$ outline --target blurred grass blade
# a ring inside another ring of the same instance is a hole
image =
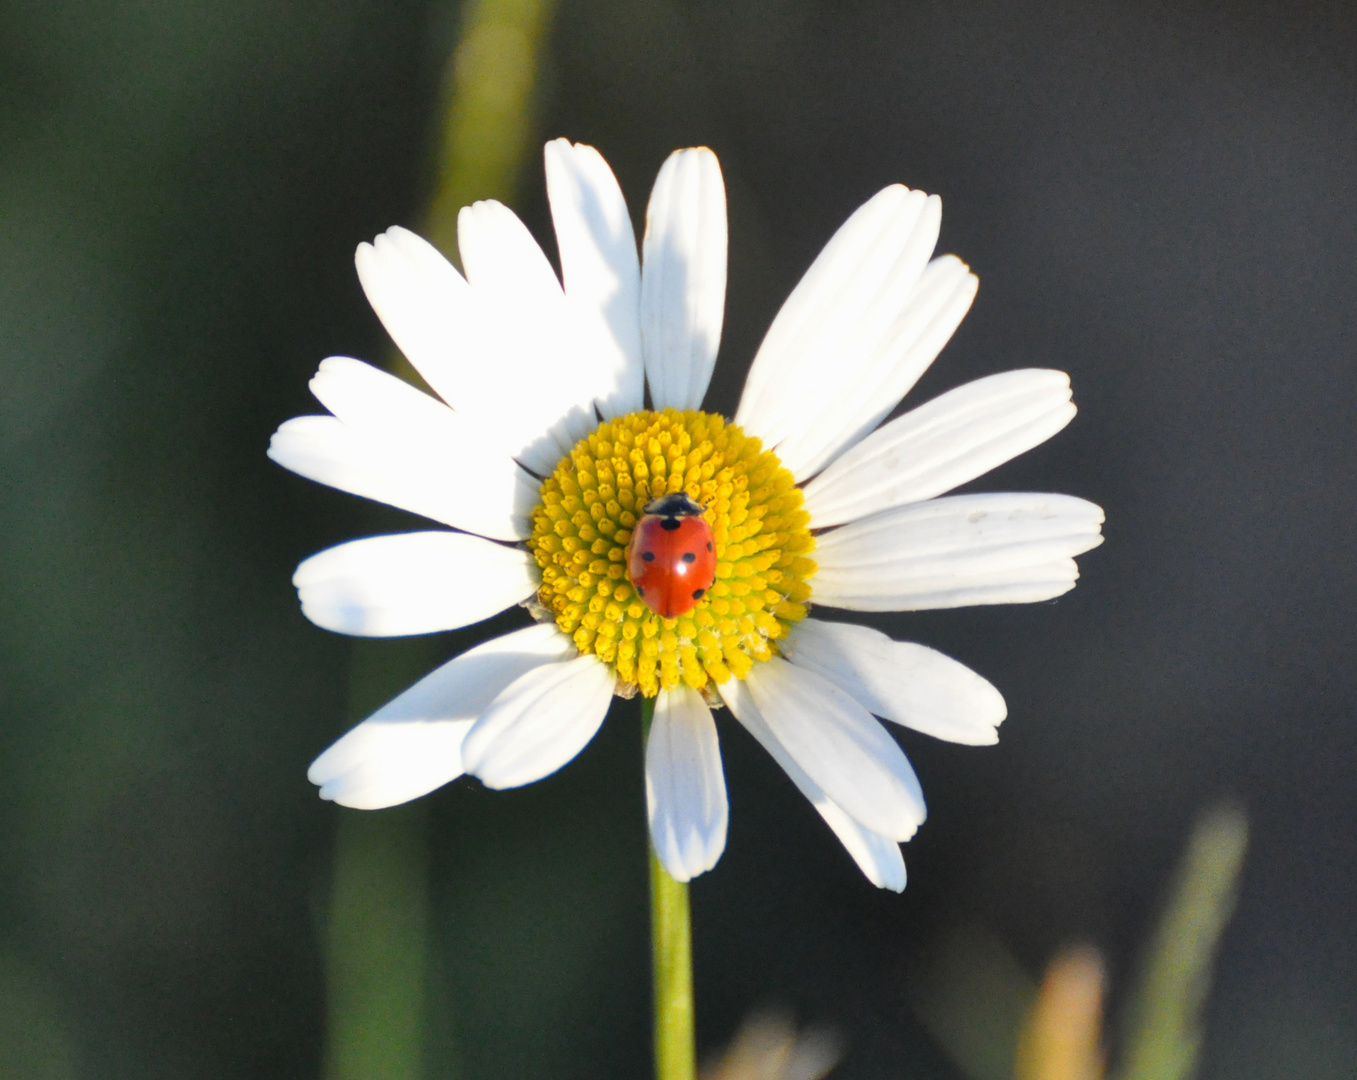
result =
[[[426,954],[428,928],[426,812],[417,805],[376,812],[340,810],[333,872],[331,912],[327,935],[327,1036],[326,1075],[329,1080],[418,1080],[423,1072],[423,1050]]]
[[[1189,1080],[1195,1073],[1201,1041],[1201,1012],[1207,996],[1218,943],[1234,909],[1238,880],[1247,845],[1248,827],[1244,811],[1230,804],[1207,811],[1196,822],[1165,913],[1157,927],[1127,1014],[1122,1065],[1114,1080]]]
[[[1016,1080],[1103,1080],[1104,1065],[1101,1043],[1105,968],[1099,952],[1088,945],[1063,949],[1049,964],[1035,1004],[1019,1039],[1015,1072]]]
[[[342,811],[337,832],[327,938],[326,1080],[419,1080],[425,1070],[429,926],[427,810],[419,804],[367,814]],[[541,50],[553,0],[470,0],[464,6],[461,38],[448,64],[438,150],[438,182],[425,223],[425,234],[444,252],[454,256],[457,210],[478,198],[512,198],[535,128],[534,101]],[[421,675],[438,660],[423,639],[385,645],[402,653],[397,665],[411,668],[397,681],[374,660],[373,642],[354,642],[350,676],[350,714],[358,720]],[[387,366],[415,383],[421,382],[409,364],[393,350]]]
[[[938,942],[924,978],[912,985],[910,997],[915,1014],[966,1080],[1010,1080],[1019,1031],[1036,998],[1037,991],[1025,971],[1002,942],[986,930],[970,927],[945,933]]]
[[[844,1055],[840,1036],[827,1028],[812,1028],[799,1031],[790,1017],[778,1012],[756,1012],[745,1019],[731,1042],[718,1056],[704,1065],[699,1074],[699,1080],[821,1080],[830,1073]]]
[[[424,1071],[429,929],[427,810],[422,801],[410,805],[372,812],[335,808],[337,819],[325,943],[327,1018],[325,1080],[419,1080]],[[418,638],[399,641],[351,641],[346,712],[351,723],[365,717],[428,670],[437,659],[427,640]]]
[[[451,258],[456,258],[456,222],[458,210],[478,199],[495,198],[506,201],[513,195],[536,129],[536,101],[540,60],[555,0],[467,0],[463,13],[462,36],[449,65],[445,81],[444,124],[440,139],[438,183],[425,224],[427,239]]]

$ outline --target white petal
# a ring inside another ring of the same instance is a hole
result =
[[[463,745],[463,760],[467,772],[478,777],[488,788],[501,789],[525,785],[551,774],[574,758],[594,736],[604,719],[613,694],[615,677],[608,667],[591,654],[537,668],[520,677],[499,694],[476,723]]]
[[[802,377],[832,336],[844,337],[852,328],[851,314],[865,309],[876,287],[895,267],[900,250],[913,231],[924,208],[925,196],[898,184],[883,189],[854,212],[827,243],[778,312],[763,341],[747,378],[736,421],[747,428],[752,424],[765,441],[779,439],[791,433],[781,413],[788,398],[788,383]],[[837,311],[841,316],[835,326],[827,325]]]
[[[525,225],[509,208],[494,200],[483,200],[461,210],[458,217],[458,244],[464,266],[478,303],[484,304],[485,316],[499,335],[512,342],[524,361],[519,376],[532,379],[539,394],[538,406],[549,414],[546,419],[565,418],[564,426],[556,434],[556,441],[565,451],[588,430],[581,401],[565,386],[567,373],[580,378],[576,356],[580,345],[568,318],[563,290],[547,258]],[[524,461],[538,472],[540,462]]]
[[[902,750],[874,717],[843,690],[814,673],[775,657],[754,666],[745,681],[764,721],[793,759],[833,801],[870,830],[903,842],[911,836],[926,816],[922,793],[915,774]]]
[[[440,491],[422,461],[403,463],[379,444],[361,435],[332,416],[303,416],[286,421],[272,437],[267,455],[286,468],[314,481],[450,524],[453,518],[462,517],[462,504],[450,492]]]
[[[780,644],[783,655],[794,664],[816,673],[848,693],[875,715],[947,741],[973,746],[997,743],[997,727],[1006,716],[1006,704],[997,689],[970,669],[939,652],[918,644],[896,641],[869,627],[807,619],[798,623]]]
[[[974,299],[979,280],[954,256],[944,256],[930,263],[888,332],[870,348],[848,354],[857,361],[847,371],[823,368],[817,381],[804,387],[806,393],[824,396],[823,408],[777,447],[779,456],[798,479],[813,476],[845,449],[862,439],[888,414],[934,360],[955,331]]]
[[[711,713],[699,693],[684,683],[673,690],[662,690],[657,697],[653,721],[647,741],[645,765],[650,835],[661,864],[676,881],[686,881],[714,866],[725,847],[728,818],[727,795],[716,729]]]
[[[515,358],[516,378],[531,380],[529,412],[534,426],[548,434],[516,456],[525,466],[542,475],[549,473],[561,456],[598,425],[593,400],[607,396],[614,384],[612,367],[601,354],[594,333],[603,333],[600,323],[583,319],[568,305],[559,281],[535,239],[511,209],[489,199],[461,209],[458,219],[458,241],[468,280],[489,324]]]
[[[357,809],[374,809],[400,804],[430,792],[463,774],[461,744],[477,717],[509,683],[535,667],[565,658],[574,652],[572,642],[551,625],[537,625],[482,644],[444,664],[362,722],[320,755],[308,770],[309,781],[320,786],[320,797]]]
[[[281,465],[309,479],[495,539],[519,539],[531,534],[528,513],[538,497],[535,484],[515,466],[506,483],[495,483],[494,469],[462,476],[447,468],[446,460],[431,458],[423,449],[392,442],[382,442],[360,433],[331,416],[300,416],[282,424],[271,440],[268,456]]]
[[[318,625],[333,631],[360,636],[397,636],[450,630],[481,621],[530,596],[541,581],[531,554],[466,534],[437,531],[378,536],[340,544],[302,561],[293,577],[305,616]]]
[[[281,427],[270,453],[279,463],[327,484],[416,511],[462,529],[497,539],[523,539],[531,534],[531,511],[538,499],[538,483],[505,453],[489,430],[388,373],[351,358],[331,357],[324,361],[310,384],[313,392],[354,435],[335,433],[324,424],[303,423],[294,435],[283,435],[288,425]]]
[[[805,486],[805,505],[815,528],[840,524],[901,505],[930,499],[977,477],[1050,438],[1072,419],[1076,410],[1070,399],[1069,378],[1064,372],[1034,369],[1011,371],[967,383],[911,411],[872,433],[836,460]]]
[[[566,296],[584,320],[598,321],[599,362],[612,374],[612,388],[597,401],[605,418],[625,414],[642,408],[644,375],[639,320],[640,268],[635,237],[626,203],[615,177],[605,160],[593,147],[558,138],[546,144],[544,152],[548,194],[559,251]]]
[[[1080,498],[1055,494],[993,493],[940,498],[880,513],[818,536],[812,598],[816,603],[857,610],[917,610],[1000,603],[1037,602],[1071,590],[1079,573],[1072,557],[1101,544],[1102,509]]]
[[[949,256],[927,263],[937,237],[941,214],[940,201],[897,185],[884,190],[857,211],[835,235],[785,303],[759,349],[735,420],[773,448],[798,479],[810,476],[889,412],[941,349],[969,305],[976,283],[963,264]]]
[[[897,842],[868,829],[835,804],[795,761],[768,726],[744,683],[735,678],[717,686],[723,700],[737,718],[765,748],[831,828],[862,871],[875,886],[901,892],[906,884],[905,865]]]
[[[370,243],[359,244],[354,260],[364,292],[395,344],[424,378],[446,401],[459,405],[459,368],[476,365],[482,334],[467,283],[450,262],[429,243],[407,229],[393,227]]]
[[[512,210],[495,200],[482,200],[462,209],[458,216],[458,246],[467,278],[479,296],[503,296],[513,303],[545,307],[562,299],[562,288],[549,262],[531,233]]]
[[[648,206],[641,285],[641,327],[651,398],[655,408],[697,409],[701,406],[718,352],[724,313],[727,260],[727,225],[725,191],[717,157],[708,148],[702,147],[676,151],[666,160],[657,177]]]
[[[487,283],[479,296],[435,248],[410,231],[394,226],[372,243],[359,246],[355,260],[366,295],[396,343],[434,390],[461,414],[471,415],[498,438],[498,445],[530,466],[548,469],[574,442],[548,429],[569,407],[552,364],[553,357],[528,330],[540,327],[543,318],[525,318]],[[563,304],[557,288],[556,306]]]

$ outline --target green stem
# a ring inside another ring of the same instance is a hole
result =
[[[692,1080],[696,1077],[690,910],[687,884],[675,881],[660,864],[652,843],[649,847],[654,1011],[654,1047],[657,1080]],[[655,698],[641,698],[641,721],[643,750],[648,737],[655,706]]]

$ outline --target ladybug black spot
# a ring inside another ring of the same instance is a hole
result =
[[[644,597],[645,591],[643,587],[637,584],[636,589],[639,596]]]
[[[682,561],[685,563],[691,564],[696,561],[696,555],[691,552],[686,552],[682,557]]]
[[[653,552],[649,551],[642,552],[642,559],[647,562],[654,561],[655,556]]]
[[[680,520],[676,517],[666,517],[661,520],[661,527],[667,531],[672,531],[680,528]]]
[[[713,550],[713,545],[711,541],[707,541],[706,548],[709,552]]]
[[[694,600],[700,599],[704,594],[706,590],[701,588],[695,590],[692,595]]]

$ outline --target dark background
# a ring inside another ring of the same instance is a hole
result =
[[[876,625],[955,654],[1002,688],[1011,710],[999,747],[976,751],[902,734],[929,796],[930,820],[905,851],[911,882],[902,898],[870,888],[792,785],[726,716],[720,722],[733,811],[726,857],[693,887],[701,1045],[719,1045],[752,1007],[773,1002],[840,1029],[852,1047],[843,1078],[959,1076],[913,1015],[930,944],[960,926],[995,934],[1034,977],[1061,942],[1090,939],[1108,952],[1116,1007],[1196,811],[1226,796],[1247,808],[1254,837],[1209,1009],[1203,1078],[1344,1078],[1357,1074],[1354,795],[1354,302],[1357,292],[1357,11],[1349,3],[810,3],[799,0],[563,0],[543,73],[542,132],[595,143],[613,163],[636,215],[668,150],[704,142],[720,154],[730,193],[731,257],[726,336],[708,407],[730,412],[761,332],[824,240],[866,196],[897,180],[944,196],[943,244],[972,264],[983,284],[974,310],[910,401],[1013,366],[1067,369],[1082,411],[1065,433],[974,486],[1073,492],[1107,508],[1107,544],[1083,559],[1080,587],[1053,604],[881,617]],[[352,248],[393,222],[416,224],[429,194],[441,66],[457,30],[456,7],[435,3],[8,0],[0,10],[0,708],[0,1075],[6,1039],[44,1039],[46,1076],[155,1079],[318,1076],[325,1016],[320,937],[336,808],[316,801],[304,767],[343,728],[349,645],[302,620],[288,578],[298,559],[363,527],[360,502],[297,479],[264,459],[268,435],[286,417],[314,409],[305,380],[331,352],[382,359],[387,346],[352,273]],[[642,792],[632,714],[618,713],[576,764],[529,790],[491,796],[467,780],[430,798],[439,1015],[431,1076],[584,1078],[645,1075],[649,1054]],[[551,251],[538,157],[531,155],[518,208]],[[471,638],[451,634],[434,647],[447,656]]]

